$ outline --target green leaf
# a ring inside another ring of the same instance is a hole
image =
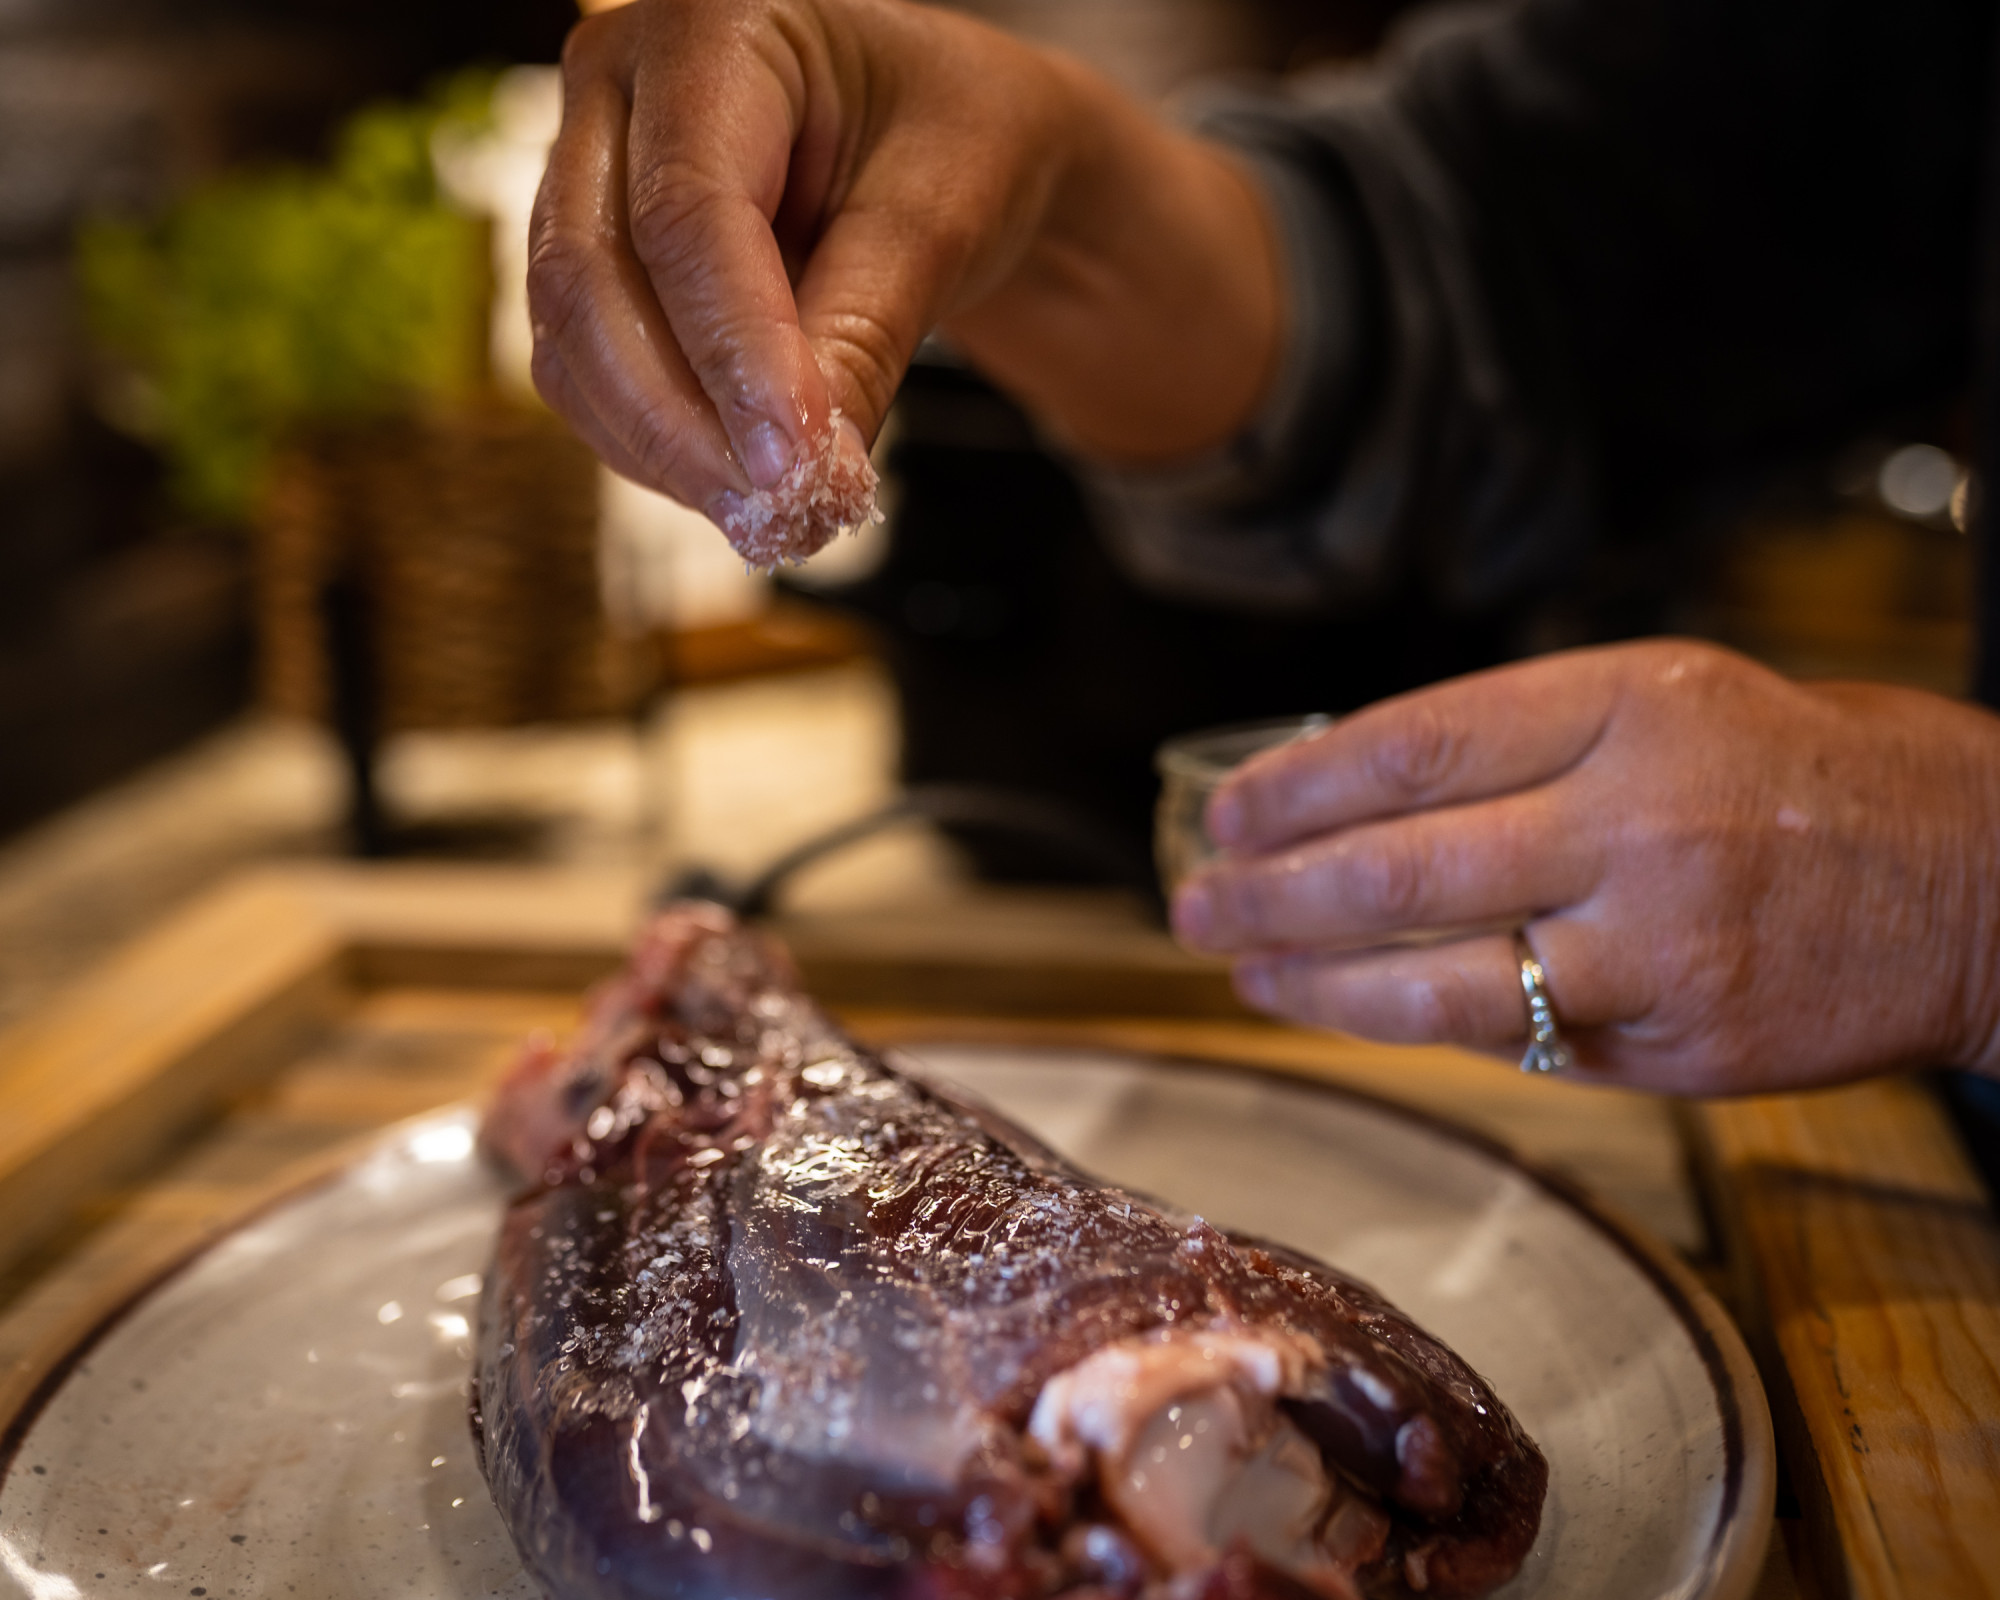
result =
[[[286,433],[307,424],[402,412],[467,395],[483,378],[487,284],[485,230],[441,200],[431,166],[430,142],[441,117],[476,125],[494,82],[485,74],[455,79],[421,106],[370,106],[343,126],[327,171],[283,169],[223,178],[189,195],[170,215],[151,226],[109,219],[89,224],[78,237],[76,267],[91,326],[106,351],[142,375],[157,398],[159,431],[181,504],[204,515],[235,519],[247,515],[273,450]]]

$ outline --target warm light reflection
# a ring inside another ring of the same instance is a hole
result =
[[[1895,451],[1884,460],[1878,474],[1877,489],[1882,501],[1893,511],[1908,517],[1931,518],[1946,512],[1963,477],[1958,463],[1944,450],[1930,444],[1912,444]]]
[[[470,1156],[474,1148],[474,1136],[470,1128],[462,1123],[421,1130],[410,1139],[408,1148],[412,1157],[420,1163],[441,1164],[462,1161]]]
[[[468,1321],[464,1316],[454,1313],[434,1313],[428,1319],[443,1341],[460,1341],[469,1338],[470,1330]]]

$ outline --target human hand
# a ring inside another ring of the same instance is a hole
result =
[[[2000,1072],[2000,720],[1981,710],[1918,692],[1864,684],[1796,685],[1730,652],[1676,640],[1552,656],[1399,696],[1250,762],[1212,797],[1209,830],[1230,853],[1180,890],[1175,925],[1187,943],[1235,956],[1238,989],[1250,1004],[1297,1020],[1395,1042],[1444,1042],[1518,1054],[1526,1025],[1518,962],[1508,933],[1477,934],[1427,946],[1381,948],[1411,930],[1525,925],[1582,1078],[1683,1094],[1793,1090],[1902,1066],[1950,1064]]]
[[[940,322],[975,361],[1083,447],[1123,459],[1157,459],[1220,443],[1248,416],[1274,365],[1281,314],[1275,250],[1261,200],[1230,157],[1171,130],[1076,64],[942,9],[887,0],[641,0],[579,24],[564,55],[565,117],[534,216],[529,280],[538,389],[616,471],[723,519],[827,439],[834,408],[852,428],[838,447],[852,458],[873,438],[916,344]]]

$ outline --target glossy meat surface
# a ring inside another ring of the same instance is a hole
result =
[[[710,906],[670,910],[641,938],[627,972],[600,991],[570,1052],[532,1047],[489,1115],[485,1142],[527,1185],[507,1211],[482,1310],[475,1422],[489,1485],[529,1567],[551,1596],[767,1600],[972,1596],[1174,1600],[1481,1594],[1513,1574],[1534,1538],[1547,1474],[1541,1455],[1478,1376],[1369,1289],[1293,1253],[1243,1240],[1079,1173],[993,1112],[900,1074],[838,1031],[798,990],[783,955]]]

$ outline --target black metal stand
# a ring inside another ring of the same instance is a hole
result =
[[[364,585],[352,574],[341,574],[321,592],[320,607],[326,642],[330,717],[349,775],[349,846],[355,855],[376,860],[390,853],[390,835],[375,778],[375,757],[380,738],[379,687],[370,602]]]

